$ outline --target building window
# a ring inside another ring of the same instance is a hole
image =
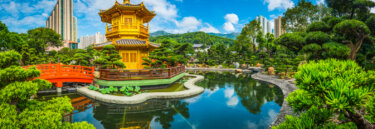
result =
[[[132,18],[125,18],[125,24],[128,25],[132,25]]]
[[[131,62],[136,62],[136,53],[131,53]]]
[[[129,62],[129,53],[124,53],[122,54],[123,56],[123,62]]]

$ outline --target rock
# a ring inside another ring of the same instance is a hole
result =
[[[235,62],[234,66],[235,64],[235,68],[239,68],[239,63],[237,62]]]
[[[261,64],[259,63],[257,63],[256,67],[261,67]]]
[[[95,78],[100,78],[100,72],[99,71],[95,71],[93,74]]]
[[[241,69],[236,69],[235,72],[240,73],[242,73],[243,70]]]
[[[274,72],[274,68],[273,67],[269,67],[268,70],[268,75],[274,75],[275,73]]]
[[[241,67],[241,68],[245,68],[246,70],[247,66],[246,64],[242,64]]]
[[[221,69],[224,67],[221,65],[219,65],[218,68]]]

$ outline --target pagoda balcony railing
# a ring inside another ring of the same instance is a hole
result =
[[[120,27],[121,25],[121,29],[130,29],[134,30],[138,29],[138,27],[134,25],[126,24],[121,24]]]
[[[106,26],[107,32],[108,33],[116,32],[119,31],[124,30],[139,31],[142,33],[147,34],[149,33],[149,31],[148,27],[141,24],[139,26],[128,24],[115,24],[113,25],[108,25]]]
[[[145,26],[141,24],[140,27],[140,32],[143,33],[148,34],[148,30],[149,32],[148,27],[145,27]]]
[[[100,80],[113,81],[117,81],[136,80],[144,80],[163,79],[169,79],[176,76],[181,74],[185,72],[185,66],[181,65],[183,66],[179,66],[170,68],[150,69],[100,69]]]

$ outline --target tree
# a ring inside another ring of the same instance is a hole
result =
[[[375,36],[375,15],[373,15],[367,19],[366,22],[366,23],[369,28],[371,32],[371,34]]]
[[[283,29],[284,27],[287,32],[304,32],[309,24],[312,22],[317,21],[319,20],[318,7],[310,2],[305,0],[302,0],[298,2],[298,3],[295,7],[287,9],[288,10],[284,13],[284,17],[282,19],[282,23]]]
[[[244,55],[247,52],[249,52],[249,48],[251,45],[253,49],[252,50],[254,53],[256,50],[256,45],[255,47],[256,41],[256,39],[258,34],[261,30],[261,27],[259,22],[255,20],[254,20],[247,24],[245,25],[242,30],[240,35],[237,38],[234,45],[237,51]]]
[[[314,22],[310,24],[307,28],[306,32],[312,32],[317,31],[326,32],[326,33],[330,31],[331,31],[331,29],[326,23],[322,22]]]
[[[375,83],[375,72],[367,72],[365,71],[353,61],[338,61],[334,59],[313,61],[299,67],[296,75],[295,76],[298,89],[291,93],[287,98],[288,104],[292,107],[294,111],[301,114],[300,116],[287,116],[285,121],[276,128],[353,128],[353,125],[360,129],[371,129],[375,126],[369,122],[375,115],[373,111],[375,107],[373,105],[369,106],[369,104],[373,104],[374,95],[373,95]]]
[[[321,45],[330,41],[330,36],[328,34],[318,31],[316,32],[312,32],[308,33],[305,37],[305,40],[306,44],[318,43],[316,44]]]
[[[94,64],[101,66],[101,68],[110,69],[122,68],[126,68],[125,64],[121,61],[119,60],[123,58],[118,54],[118,53],[115,48],[115,46],[111,45],[105,45],[100,52],[100,57],[98,59],[94,60]]]
[[[296,33],[287,33],[282,35],[276,40],[276,44],[282,45],[289,49],[290,50],[294,52],[294,54],[296,54],[302,49],[305,44],[305,40],[304,39],[301,35],[302,34]]]
[[[321,55],[321,53],[320,55],[322,49],[321,45],[314,43],[306,45],[302,48],[302,53],[303,51],[306,55],[307,53],[308,59],[309,60],[316,60],[320,59]]]
[[[341,17],[342,16],[347,16],[351,19],[355,18],[356,15],[359,18],[366,16],[370,11],[371,8],[375,6],[375,2],[374,2],[370,0],[326,0],[327,6],[333,9],[333,13],[337,16]]]
[[[30,30],[28,30],[27,35],[28,33],[27,39],[30,48],[34,48],[38,53],[44,53],[47,47],[58,47],[62,46],[62,42],[61,35],[55,32],[54,30],[47,28],[39,27],[41,28],[37,28]]]
[[[349,56],[350,50],[347,46],[339,43],[333,42],[329,42],[324,44],[323,43],[322,50],[323,50],[321,54],[323,57],[323,58],[327,59],[332,58],[345,60]]]
[[[68,127],[75,128],[79,127],[88,128],[95,128],[94,126],[85,122],[72,124],[68,122],[62,122],[62,119],[65,114],[71,112],[73,109],[69,97],[61,97],[55,98],[51,100],[45,101],[41,101],[30,99],[31,96],[35,95],[40,90],[51,88],[52,84],[44,80],[34,79],[40,75],[40,71],[33,67],[26,70],[20,67],[18,61],[22,56],[13,50],[1,53],[0,52],[0,57],[7,57],[5,58],[1,58],[0,63],[0,115],[0,128],[10,128],[14,129],[27,128],[64,128]]]
[[[150,55],[148,59],[144,59],[145,63],[144,62],[145,67],[159,68],[174,67],[178,65],[179,64],[186,64],[190,57],[193,51],[192,45],[185,43],[181,44],[176,42],[175,40],[169,39],[164,39],[162,42],[161,46],[150,53]]]
[[[345,44],[347,44],[350,49],[351,49],[349,57],[351,60],[355,60],[356,59],[356,55],[359,50],[360,49],[362,44],[365,39],[369,38],[370,30],[365,23],[362,22],[357,20],[346,20],[341,22],[334,27],[334,32],[341,36],[345,38],[345,40],[341,41]]]
[[[89,66],[93,63],[89,60],[93,59],[93,56],[88,52],[86,50],[78,49],[76,53],[74,54],[73,59],[75,61],[75,65],[88,66]]]

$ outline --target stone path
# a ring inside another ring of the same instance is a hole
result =
[[[298,88],[294,85],[296,84],[291,84],[290,81],[295,81],[293,80],[285,80],[279,79],[274,76],[271,76],[263,74],[260,72],[257,73],[252,75],[252,78],[270,83],[274,84],[281,88],[285,99],[286,99],[288,95],[292,92]],[[285,120],[285,116],[288,115],[294,115],[292,109],[288,104],[289,103],[285,100],[284,100],[282,106],[278,115],[275,121],[271,124],[269,128],[273,127],[271,126],[276,126],[283,122]]]
[[[204,77],[200,75],[192,75],[186,74],[186,76],[192,76],[196,78],[190,79],[184,83],[185,88],[187,88],[187,90],[175,92],[166,92],[148,93],[144,93],[136,95],[130,97],[126,96],[118,96],[103,94],[96,91],[90,90],[86,87],[81,87],[77,89],[77,92],[82,94],[90,98],[103,102],[117,104],[137,104],[142,103],[150,99],[155,99],[160,98],[158,99],[177,98],[184,98],[197,95],[203,92],[204,88],[195,85],[196,82],[204,79]]]

